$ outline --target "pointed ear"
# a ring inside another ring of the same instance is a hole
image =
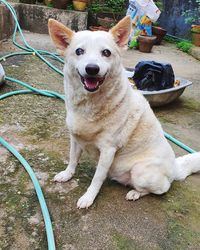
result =
[[[50,36],[52,39],[58,51],[62,56],[69,45],[74,34],[74,32],[70,29],[65,26],[61,23],[53,19],[49,19],[48,22],[48,27]]]
[[[129,36],[131,31],[131,21],[130,16],[127,16],[125,17],[109,31],[113,36],[115,41],[119,47],[125,47],[123,46],[127,45]]]

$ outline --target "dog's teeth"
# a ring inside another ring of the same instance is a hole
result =
[[[94,84],[95,83],[88,83],[86,79],[84,82],[84,84],[85,84],[87,88],[92,89],[96,88],[98,86],[99,82],[99,81]]]

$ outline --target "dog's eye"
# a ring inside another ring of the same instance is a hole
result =
[[[84,54],[84,50],[82,48],[77,48],[79,49],[76,49],[75,53],[77,54],[75,55],[79,55],[77,56]]]
[[[111,51],[107,49],[106,49],[102,51],[102,55],[106,57],[110,57],[111,53]]]

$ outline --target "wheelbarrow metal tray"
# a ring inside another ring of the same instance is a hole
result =
[[[192,83],[191,81],[178,77],[175,79],[180,81],[180,85],[175,87],[163,90],[155,91],[141,91],[142,93],[149,102],[152,107],[157,107],[165,105],[170,103],[177,99],[184,91],[186,87],[190,86]]]
[[[180,77],[175,77],[175,79],[180,81],[180,85],[175,87],[163,90],[155,91],[147,91],[139,90],[145,97],[149,102],[152,107],[157,107],[165,105],[170,103],[177,99],[184,91],[186,87],[190,86],[192,83],[192,82],[186,79],[184,79]],[[126,71],[127,77],[132,77],[134,73],[134,70],[130,68],[126,68]]]

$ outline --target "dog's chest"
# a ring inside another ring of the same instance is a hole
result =
[[[67,125],[70,132],[79,142],[84,142],[82,143],[89,144],[94,143],[97,139],[100,133],[102,132],[102,128],[98,126],[99,125],[95,123],[87,120],[86,117],[80,116],[73,113],[68,113],[67,118]]]

